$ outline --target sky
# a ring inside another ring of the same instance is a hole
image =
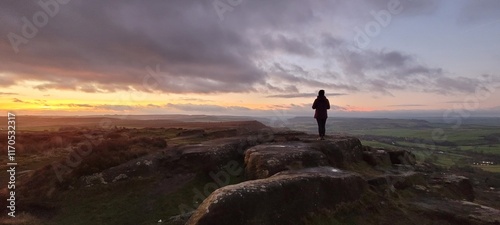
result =
[[[320,89],[324,89],[331,104],[330,116],[394,117],[445,116],[452,114],[463,116],[498,116],[500,111],[500,38],[500,0],[309,0],[146,0],[39,0],[33,1],[1,0],[0,7],[0,113],[14,112],[20,115],[97,115],[197,114],[261,116],[313,116],[311,105]]]

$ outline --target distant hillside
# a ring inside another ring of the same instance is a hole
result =
[[[188,127],[196,126],[196,123],[225,122],[238,121],[248,121],[255,120],[255,118],[249,117],[221,116],[193,115],[109,115],[105,116],[17,116],[16,119],[17,130],[57,130],[61,128],[76,127],[90,127],[94,128],[105,127],[133,127],[137,128],[150,127],[182,127],[183,124]],[[6,123],[1,125],[0,128],[6,129]],[[0,120],[6,121],[6,117],[0,117]]]
[[[426,128],[430,127],[430,123],[426,120],[410,119],[399,119],[377,118],[347,118],[329,117],[328,122],[333,124],[341,130],[346,130],[342,128],[357,129],[363,129],[386,128]],[[296,117],[288,120],[290,126],[295,126],[293,125],[300,124],[311,123],[315,125],[315,120],[311,117]]]

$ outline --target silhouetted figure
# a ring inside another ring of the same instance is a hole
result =
[[[315,109],[315,113],[314,117],[317,121],[318,125],[319,137],[320,140],[324,140],[324,138],[326,130],[325,125],[326,127],[326,121],[328,117],[327,112],[328,109],[330,109],[330,105],[329,101],[325,96],[325,92],[324,90],[320,90],[317,97],[314,102],[311,109]]]

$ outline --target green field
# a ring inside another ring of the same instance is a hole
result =
[[[481,168],[483,170],[496,173],[500,173],[500,165],[490,165],[486,166],[476,166],[474,167]]]

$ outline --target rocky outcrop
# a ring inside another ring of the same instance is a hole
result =
[[[350,164],[360,162],[363,160],[363,147],[359,139],[353,137],[337,136],[332,137],[328,139],[329,140],[312,142],[311,145],[312,148],[321,152],[327,156],[328,161],[331,166],[339,168],[346,168]]]
[[[384,167],[388,167],[392,165],[392,162],[389,154],[386,150],[382,149],[377,149],[367,146],[363,146],[363,150],[362,155],[363,160],[370,165],[376,167],[374,166]]]
[[[169,225],[185,225],[194,212],[194,211],[175,216],[169,218],[166,222]]]
[[[385,149],[385,151],[389,154],[390,158],[392,164],[414,165],[416,164],[416,156],[409,151],[405,150],[389,150]]]
[[[368,183],[373,186],[378,187],[387,188],[387,186],[392,187],[396,189],[405,189],[417,185],[426,185],[425,179],[423,174],[415,172],[402,172],[395,174],[386,174],[374,177],[375,178],[368,179]]]
[[[49,166],[32,175],[33,179],[19,186],[27,190],[25,196],[20,195],[20,206],[46,214],[60,210],[64,205],[45,205],[40,209],[39,203],[66,190],[75,189],[74,193],[79,194],[78,188],[94,185],[111,185],[98,190],[114,190],[127,189],[129,184],[133,184],[149,197],[159,199],[143,203],[147,209],[160,205],[170,218],[159,218],[138,223],[187,224],[193,225],[214,224],[401,224],[499,224],[499,210],[473,203],[474,193],[471,181],[466,177],[441,173],[450,170],[438,169],[429,162],[415,164],[415,157],[410,151],[381,149],[363,146],[358,138],[343,136],[330,136],[325,140],[316,140],[316,136],[284,129],[279,130],[266,127],[259,123],[250,121],[241,123],[207,123],[212,129],[204,129],[196,123],[191,131],[185,128],[156,132],[170,136],[168,147],[164,138],[142,138],[132,139],[146,145],[136,144],[133,150],[156,146],[139,158],[128,158],[113,167],[102,167],[98,173],[87,176],[68,174],[63,183],[57,183],[53,168]],[[478,202],[485,204],[485,200],[483,189],[476,188]],[[125,137],[120,132],[105,137]],[[0,196],[7,196],[5,192],[0,192]]]
[[[417,202],[411,204],[426,217],[434,218],[436,222],[443,221],[453,224],[489,225],[496,225],[500,224],[500,210],[489,207],[466,201],[447,200],[439,199],[423,199]]]
[[[475,197],[474,194],[473,186],[469,178],[452,174],[445,174],[433,177],[430,182],[431,185],[446,197],[460,200],[464,199],[469,201],[473,201]]]
[[[234,137],[230,138],[224,138],[207,141],[198,144],[175,147],[169,147],[162,151],[147,155],[101,172],[80,178],[80,184],[86,186],[100,184],[106,184],[129,179],[135,177],[147,177],[160,172],[167,176],[181,174],[205,172],[215,170],[231,161],[236,161],[243,164],[244,152],[248,148],[271,140],[272,139],[259,138]]]
[[[284,128],[273,128],[273,132],[274,134],[275,140],[279,142],[292,141],[300,141],[305,140],[309,137],[310,138],[305,132],[297,131]]]
[[[266,179],[258,179],[224,187],[215,191],[200,205],[186,224],[191,225],[210,225],[214,224],[223,225],[232,225],[236,224],[247,225],[296,224],[300,223],[301,219],[310,214],[322,210],[333,210],[341,203],[355,201],[361,197],[366,188],[366,183],[359,175],[349,172],[342,171],[331,167],[318,167],[300,170],[286,171],[277,174]]]
[[[317,141],[311,138],[311,136],[304,135],[296,138],[303,141],[287,141],[255,146],[247,150],[245,154],[246,176],[250,179],[259,179],[268,177],[281,171],[328,165],[339,168],[346,168],[354,164],[365,161],[373,165],[389,166],[392,165],[389,152],[382,150],[378,150],[362,146],[359,139],[351,137],[337,136],[321,141]],[[402,150],[400,155],[404,155]]]
[[[226,164],[231,161],[242,162],[244,151],[250,147],[269,141],[268,139],[264,138],[249,139],[240,137],[228,138],[218,139],[211,141],[204,142],[200,144],[183,146],[176,150],[179,154],[179,160],[176,162],[169,165],[175,165],[177,169],[181,166],[187,170],[198,171],[206,171],[215,170],[221,166]]]
[[[279,172],[286,170],[296,170],[309,167],[327,166],[328,162],[325,155],[322,152],[312,149],[309,144],[297,142],[293,142],[289,143],[269,144],[258,145],[247,150],[245,154],[245,174],[248,179],[260,179],[269,177]]]
[[[211,224],[298,224],[303,223],[303,219],[318,212],[335,211],[339,203],[356,201],[363,195],[368,187],[384,199],[393,196],[400,196],[389,194],[401,191],[418,195],[441,198],[474,200],[474,195],[471,183],[467,178],[456,175],[436,177],[429,183],[428,176],[425,172],[416,172],[415,156],[409,151],[378,149],[362,146],[358,138],[339,136],[333,137],[323,141],[317,141],[306,135],[294,134],[293,141],[280,137],[278,141],[274,140],[269,143],[260,144],[249,148],[244,152],[245,174],[248,181],[220,188],[211,194],[194,212],[186,224],[192,225]],[[359,175],[335,168],[365,168],[364,162],[376,168],[370,172],[363,174],[364,179]],[[452,219],[448,221],[459,221]]]

